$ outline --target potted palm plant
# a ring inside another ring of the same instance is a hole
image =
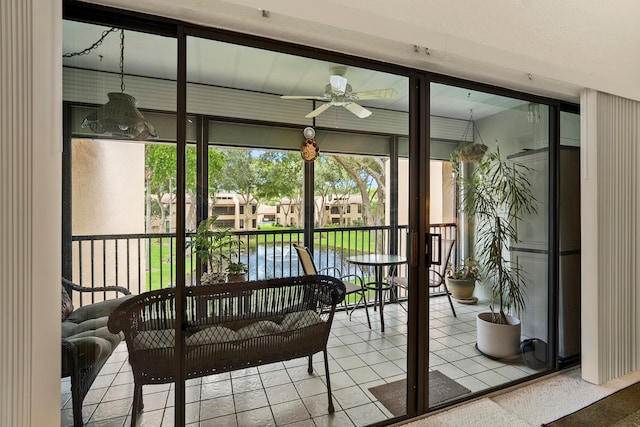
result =
[[[446,272],[445,280],[448,288],[452,294],[453,298],[462,303],[474,304],[477,302],[477,298],[473,299],[473,294],[476,282],[480,277],[480,270],[477,261],[471,257],[465,259],[461,265],[454,266],[449,263]]]
[[[198,256],[200,261],[205,268],[200,280],[201,284],[226,282],[226,276],[225,265],[233,261],[233,254],[237,252],[237,248],[240,244],[239,240],[234,237],[231,229],[227,228],[216,228],[214,224],[218,216],[212,216],[200,222],[192,239],[186,246],[188,248],[193,248],[193,252]]]
[[[467,216],[476,222],[476,241],[474,247],[475,254],[482,268],[483,282],[490,286],[492,301],[490,305],[490,312],[480,313],[477,318],[477,347],[482,353],[495,358],[514,356],[519,353],[520,337],[520,321],[517,316],[525,309],[525,273],[509,256],[509,247],[518,243],[518,229],[515,224],[526,214],[534,214],[536,210],[536,203],[528,177],[532,170],[523,164],[508,161],[500,156],[499,145],[496,150],[485,154],[468,176],[462,176],[459,162],[454,162],[454,169],[457,174],[457,180],[463,191],[461,200],[463,209]]]

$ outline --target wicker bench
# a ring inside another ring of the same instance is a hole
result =
[[[340,280],[329,276],[318,275],[187,287],[186,292],[184,343],[184,378],[189,379],[308,356],[308,372],[312,373],[312,355],[323,351],[330,414],[334,412],[330,383],[327,353],[327,343],[336,306],[344,300],[345,286]],[[137,414],[143,408],[142,385],[174,382],[177,363],[175,348],[175,288],[148,292],[134,297],[122,304],[109,317],[108,328],[113,333],[124,332],[135,383],[131,426],[135,425]]]

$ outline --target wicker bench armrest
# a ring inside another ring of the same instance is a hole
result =
[[[120,286],[115,286],[93,287],[91,288],[82,286],[72,282],[67,279],[62,278],[62,282],[71,289],[75,291],[82,292],[120,292],[125,295],[129,295],[132,293],[128,289]]]

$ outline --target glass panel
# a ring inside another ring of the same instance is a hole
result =
[[[174,39],[132,31],[70,21],[63,21],[63,69],[66,130],[63,195],[65,241],[69,242],[63,251],[64,274],[69,281],[66,285],[74,310],[62,324],[63,354],[61,425],[89,423],[122,424],[130,415],[135,380],[141,383],[141,365],[133,362],[122,334],[115,334],[106,327],[109,316],[125,299],[124,293],[140,294],[151,290],[175,286],[176,276],[176,255],[171,190],[175,185],[175,145],[157,143],[172,140],[175,120],[175,97],[176,43]],[[90,397],[112,395],[115,382],[124,392],[111,399],[94,399]],[[130,317],[123,317],[121,326],[125,331],[132,323]],[[168,388],[153,398],[168,399]],[[151,52],[160,50],[168,56],[159,58]],[[87,48],[91,48],[84,54],[77,54]],[[172,108],[163,114],[166,105]]]
[[[358,266],[346,263],[346,257],[360,253],[404,253],[408,186],[407,158],[404,162],[402,186],[405,216],[400,229],[389,199],[398,196],[398,183],[390,176],[391,142],[408,134],[406,111],[393,110],[393,102],[405,103],[406,99],[392,100],[400,87],[406,96],[408,79],[373,71],[203,39],[188,36],[188,112],[217,118],[204,122],[209,153],[208,214],[218,217],[210,230],[229,229],[237,243],[231,257],[247,266],[247,279],[274,279],[304,275],[303,262],[292,244],[308,245],[317,269],[332,268],[324,273],[342,278],[343,274],[364,275]],[[307,360],[299,355],[284,363],[276,358],[282,348],[266,347],[237,356],[246,362],[241,370],[230,364],[218,373],[201,378],[200,420],[223,423],[227,415],[259,425],[282,425],[295,421],[322,423],[332,420],[364,426],[405,413],[405,399],[393,399],[399,410],[387,408],[370,389],[406,377],[406,311],[385,291],[387,328],[382,334],[379,313],[373,311],[374,291],[365,292],[370,304],[366,311],[358,294],[347,295],[347,313],[338,305],[327,343],[329,378],[321,353],[314,358],[312,374],[307,371]],[[358,107],[341,98],[359,90],[364,93]],[[211,409],[228,397],[233,403],[228,414]],[[330,377],[335,414],[329,416],[327,386]],[[255,356],[274,359],[274,363],[259,365]],[[248,296],[243,307],[253,309],[257,301]],[[373,283],[377,277],[368,268],[365,280]],[[332,95],[330,82],[345,93]],[[315,135],[304,134],[304,129],[313,125]],[[399,390],[405,393],[406,381],[401,381]],[[249,313],[236,308],[239,317]],[[376,120],[366,119],[367,109]],[[304,177],[312,180],[312,185],[305,184]],[[252,312],[253,318],[264,313]],[[366,319],[370,314],[371,330]],[[406,291],[399,298],[406,300]],[[313,111],[314,117],[304,117]]]
[[[304,219],[302,201],[302,166],[299,152],[255,149],[248,146],[242,149],[232,149],[221,146],[210,146],[209,171],[215,170],[216,182],[210,186],[210,206],[213,215],[217,215],[216,225],[231,228],[239,243],[237,252],[230,261],[242,263],[246,269],[246,278],[251,280],[293,276],[298,275],[299,267],[297,260],[292,258],[292,244],[302,241],[302,230]],[[211,152],[216,152],[216,165],[212,161]],[[210,127],[215,127],[217,123],[212,123]]]
[[[580,266],[581,262],[580,211],[580,118],[579,114],[561,111],[560,116],[560,138],[559,217],[559,299],[558,326],[559,330],[558,355],[561,366],[579,362],[581,344],[581,309],[580,305],[581,291]]]
[[[446,257],[448,240],[445,236],[436,246],[444,255],[442,259],[451,266],[444,271],[446,287],[430,294],[430,379],[446,383],[445,391],[430,390],[430,407],[467,397],[473,393],[511,382],[551,367],[546,355],[548,306],[549,208],[549,106],[464,88],[434,83],[431,87],[431,151],[434,158],[431,163],[432,218],[436,207],[442,206],[443,219],[455,214],[456,236],[450,259]],[[509,335],[493,332],[495,327],[514,330]],[[452,211],[445,210],[450,204],[458,207]],[[449,300],[447,289],[454,295]],[[504,200],[517,202],[511,206]],[[525,350],[521,354],[521,341]]]

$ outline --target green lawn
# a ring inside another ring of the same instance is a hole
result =
[[[160,243],[161,239],[151,239],[151,271],[150,278],[147,271],[146,280],[146,290],[154,290],[169,287],[175,281],[176,267],[176,259],[175,240],[173,240],[173,247],[170,247],[170,241],[166,238],[162,240],[162,246]],[[195,258],[187,257],[185,266],[188,276],[192,267],[192,261],[195,262]]]

